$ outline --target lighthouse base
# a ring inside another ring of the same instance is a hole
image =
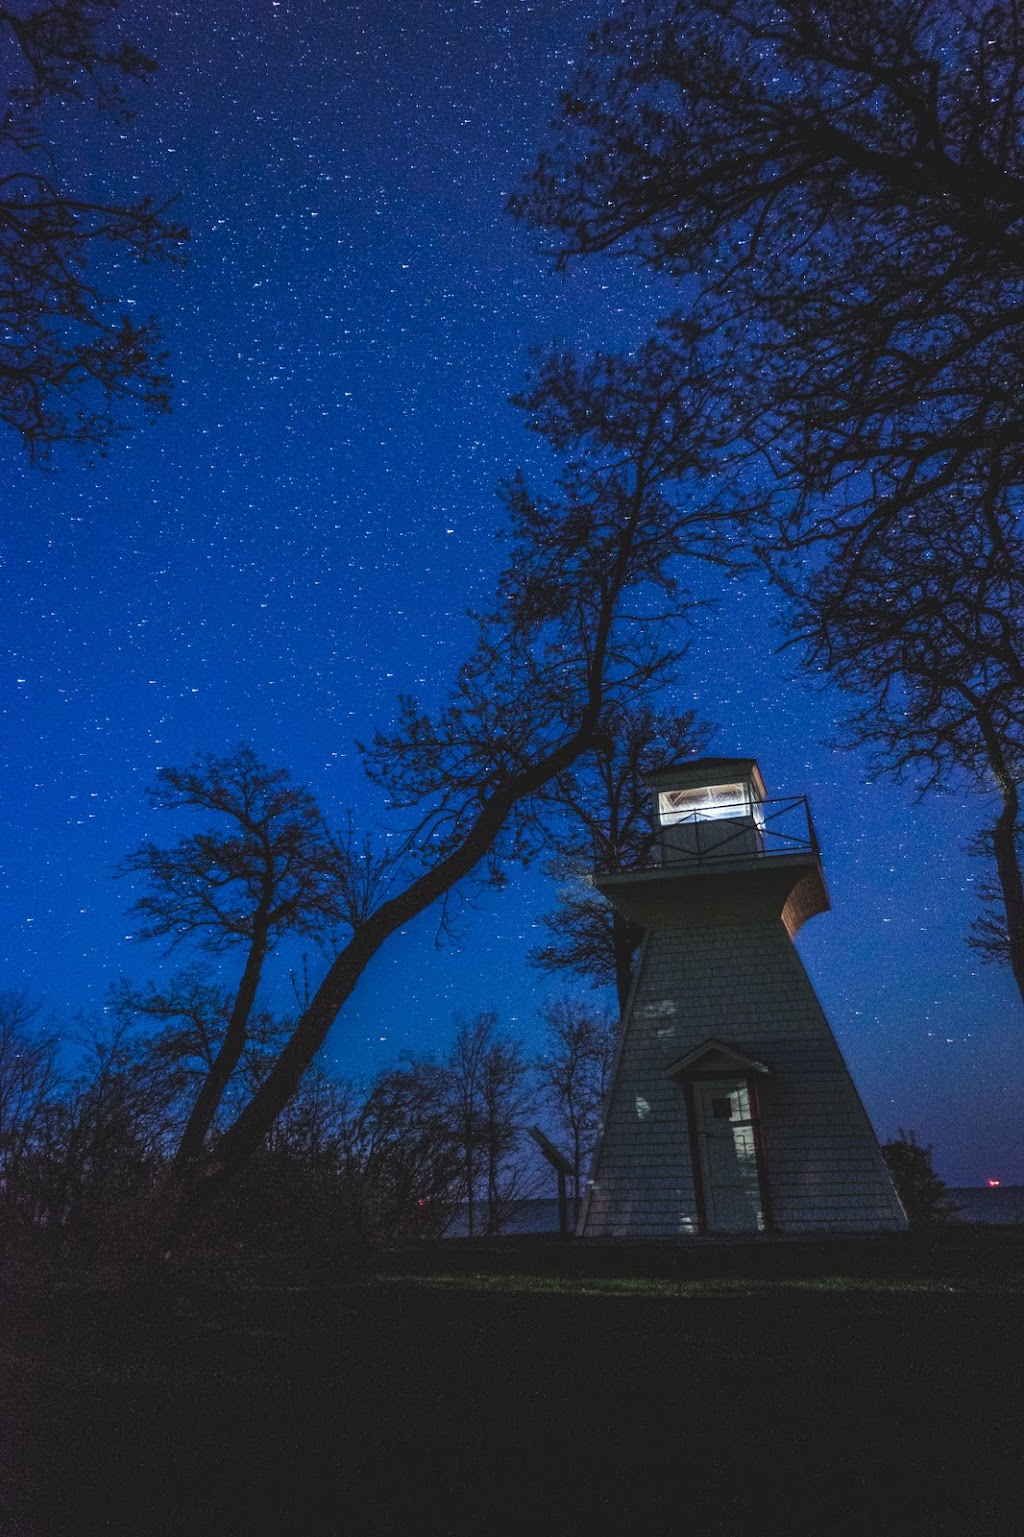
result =
[[[870,1123],[783,918],[723,909],[702,924],[698,909],[666,910],[668,923],[649,929],[623,1025],[605,1122],[578,1228],[587,1237],[671,1237],[845,1234],[900,1231],[908,1226]]]

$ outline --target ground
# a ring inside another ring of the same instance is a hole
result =
[[[1012,1533],[1024,1530],[1019,1443],[1024,1397],[1024,1229],[829,1244],[620,1246],[538,1240],[456,1242],[397,1250],[356,1263],[339,1257],[299,1268],[281,1256],[202,1276],[174,1295],[142,1298],[61,1281],[9,1284],[0,1390],[6,1462],[0,1532],[5,1537],[273,1534],[300,1537],[389,1533],[625,1533],[647,1529],[705,1536],[751,1530],[821,1537]]]

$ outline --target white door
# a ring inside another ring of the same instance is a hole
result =
[[[749,1092],[745,1081],[733,1079],[694,1080],[693,1090],[707,1226],[710,1232],[756,1232],[764,1229],[754,1130]]]

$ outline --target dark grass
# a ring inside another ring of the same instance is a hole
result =
[[[143,1305],[115,1292],[53,1283],[10,1290],[0,1392],[6,1453],[2,1537],[56,1537],[65,1534],[292,1534],[621,1532],[878,1534],[1023,1533],[1024,1232],[968,1230],[922,1240],[750,1246],[562,1245],[550,1240],[443,1244],[394,1251],[358,1265],[340,1260],[301,1267],[283,1257],[217,1274]]]

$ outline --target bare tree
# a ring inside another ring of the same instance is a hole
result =
[[[109,990],[108,1007],[111,1017],[143,1039],[154,1070],[164,1075],[177,1098],[176,1145],[180,1155],[181,1138],[210,1075],[224,1068],[223,1048],[231,1024],[237,995],[217,982],[209,969],[197,963],[175,973],[161,986],[120,981]],[[216,1132],[232,1119],[263,1079],[288,1032],[288,1021],[253,1005],[245,1021],[245,1041],[211,1120],[210,1132]]]
[[[733,464],[745,464],[749,498],[770,515],[767,528],[775,545],[828,541],[832,552],[848,553],[898,515],[945,488],[965,490],[981,459],[1000,456],[1006,485],[1019,491],[1024,468],[1019,359],[1024,338],[1024,93],[1021,74],[1022,14],[1018,1],[789,0],[767,7],[758,0],[638,0],[597,35],[578,76],[564,98],[556,137],[513,206],[536,227],[553,235],[559,261],[612,250],[685,282],[688,310],[663,333],[688,346],[700,334],[705,366],[733,423]]]
[[[179,1123],[178,1082],[149,1052],[147,1038],[129,1019],[112,1017],[85,1023],[80,1044],[82,1049],[77,1069],[57,1101],[48,1130],[47,1145],[42,1158],[50,1225],[57,1231],[91,1238],[110,1226],[123,1238],[127,1232],[125,1217],[137,1215],[157,1187],[173,1147]],[[139,1230],[138,1241],[144,1247],[144,1236]]]
[[[573,1196],[577,1213],[586,1166],[597,1140],[616,1038],[616,1022],[591,1008],[565,999],[550,1003],[541,1013],[546,1027],[545,1048],[536,1065],[542,1092],[556,1118],[561,1134],[568,1139],[573,1167]]]
[[[171,949],[188,939],[213,954],[239,950],[245,959],[225,1027],[214,1049],[208,1039],[209,1061],[181,1139],[175,1163],[179,1172],[198,1156],[233,1073],[243,1054],[265,958],[283,935],[317,934],[341,918],[346,909],[334,849],[313,796],[291,782],[287,771],[267,768],[244,743],[227,757],[199,756],[186,769],[162,768],[149,800],[157,809],[197,811],[215,816],[214,827],[185,837],[169,849],[147,843],[122,863],[122,874],[142,875],[150,889],[135,902],[131,913],[141,920],[140,939],[169,939]],[[190,1015],[193,1031],[199,1028],[194,1009]]]
[[[556,907],[540,918],[548,933],[547,943],[532,949],[529,959],[532,964],[552,974],[568,971],[585,980],[593,987],[615,987],[621,1010],[630,985],[642,931],[622,918],[592,884],[589,871],[581,862],[563,863],[552,860],[547,867],[548,874],[558,882]]]
[[[557,908],[542,919],[552,938],[532,954],[533,962],[548,972],[573,971],[595,986],[615,985],[620,1011],[625,1008],[642,931],[619,914],[593,887],[589,879],[596,864],[603,869],[632,868],[650,857],[654,836],[648,775],[654,770],[705,750],[712,731],[691,712],[678,716],[661,715],[648,703],[630,704],[606,714],[601,735],[595,747],[555,781],[550,797],[564,808],[565,822],[554,826],[549,839],[554,852],[547,872],[562,882]]]
[[[396,730],[378,735],[365,754],[370,776],[389,791],[394,807],[413,815],[401,870],[393,870],[388,894],[354,923],[261,1087],[196,1168],[178,1212],[185,1222],[244,1167],[286,1106],[366,967],[384,944],[411,920],[473,878],[495,874],[504,858],[528,859],[542,846],[546,790],[595,742],[606,710],[668,683],[680,653],[670,627],[691,604],[677,579],[685,558],[729,562],[729,522],[723,507],[697,492],[715,452],[706,420],[703,381],[688,359],[652,344],[630,361],[602,360],[581,370],[568,358],[546,367],[523,402],[534,428],[568,456],[556,497],[533,495],[520,477],[509,486],[510,554],[494,606],[479,618],[476,645],[460,673],[448,705],[433,717],[405,698]]]
[[[481,1124],[488,1235],[498,1235],[531,1191],[522,1142],[524,1130],[532,1114],[533,1098],[528,1080],[530,1069],[519,1042],[506,1036],[495,1035],[484,1058],[481,1091]]]
[[[462,1183],[467,1211],[468,1236],[476,1236],[476,1205],[482,1198],[485,1210],[484,1231],[496,1235],[523,1194],[523,1161],[517,1156],[531,1104],[526,1082],[529,1068],[518,1042],[499,1034],[497,1016],[485,1011],[470,1022],[461,1024],[443,1067],[453,1139],[462,1162]]]
[[[638,0],[599,33],[563,105],[557,135],[513,206],[550,237],[560,263],[602,252],[624,254],[679,282],[687,308],[660,329],[663,343],[700,354],[719,422],[733,424],[723,456],[763,559],[797,607],[792,635],[805,642],[805,659],[863,697],[846,740],[872,746],[881,765],[930,785],[951,779],[994,790],[1002,802],[991,833],[1003,912],[987,935],[1024,980],[1024,911],[1017,855],[1019,548],[1013,538],[1024,482],[1021,358],[1024,346],[1024,16],[1019,1],[780,0]]]
[[[351,1125],[351,1138],[345,1164],[350,1214],[356,1231],[366,1238],[439,1236],[445,1231],[462,1195],[463,1160],[452,1123],[449,1086],[445,1072],[433,1063],[411,1060],[378,1075]]]
[[[143,1027],[147,1032],[152,1050],[160,1055],[181,1075],[183,1092],[192,1096],[212,1069],[231,1014],[231,994],[214,980],[211,974],[200,964],[193,964],[172,975],[165,986],[158,987],[151,983],[140,986],[123,979],[112,985],[108,997],[108,1007],[113,1018],[128,1025]]]
[[[38,1217],[33,1171],[44,1148],[51,1109],[61,1085],[58,1063],[59,1042],[54,1032],[39,1023],[39,1005],[23,993],[9,991],[0,993],[0,1199],[5,1210],[31,1222]]]
[[[106,1254],[112,1245],[135,1257],[148,1246],[146,1213],[160,1210],[168,1170],[195,1094],[215,1057],[230,1015],[231,995],[195,965],[158,987],[117,984],[101,1022],[85,1025],[79,1062],[70,1074],[58,1071],[59,1039],[38,1018],[39,1008],[20,993],[0,994],[0,1219],[5,1245],[29,1236],[53,1246],[101,1243]],[[380,1074],[362,1095],[315,1063],[236,1185],[230,1205],[218,1213],[217,1237],[303,1249],[443,1233],[460,1200],[461,1172],[446,1075],[434,1064],[410,1062]],[[246,1047],[218,1116],[230,1118],[259,1086],[287,1031],[287,1025],[260,1011],[252,1019]],[[486,1124],[481,1159],[486,1168]]]
[[[150,75],[157,65],[131,42],[109,35],[117,0],[45,0],[35,5],[17,1],[0,7],[0,39],[10,80],[0,119],[0,419],[17,433],[34,460],[45,460],[58,442],[102,453],[119,430],[114,411],[120,401],[135,401],[152,415],[169,409],[169,384],[156,321],[132,319],[124,302],[117,304],[100,293],[95,274],[100,252],[145,263],[167,257],[178,260],[187,235],[150,196],[112,204],[76,194],[67,184],[45,143],[43,113],[48,104],[92,100],[119,123],[129,116],[124,84]]]
[[[496,1016],[482,1013],[472,1024],[461,1024],[443,1068],[446,1088],[451,1135],[461,1163],[461,1184],[466,1207],[468,1237],[476,1236],[475,1214],[480,1191],[480,1170],[484,1142],[483,1119],[483,1085],[486,1055],[491,1043]]]
[[[845,720],[845,745],[869,747],[875,771],[913,779],[922,791],[959,782],[996,799],[998,810],[978,849],[995,861],[997,908],[977,924],[975,942],[989,957],[1009,962],[1024,1002],[1024,884],[1021,873],[1019,784],[1024,767],[1024,546],[1016,536],[1010,512],[985,502],[989,516],[976,520],[954,519],[946,506],[919,505],[914,514],[903,514],[853,562],[837,563],[816,575],[796,609],[794,625],[811,669],[822,667],[859,702]]]

